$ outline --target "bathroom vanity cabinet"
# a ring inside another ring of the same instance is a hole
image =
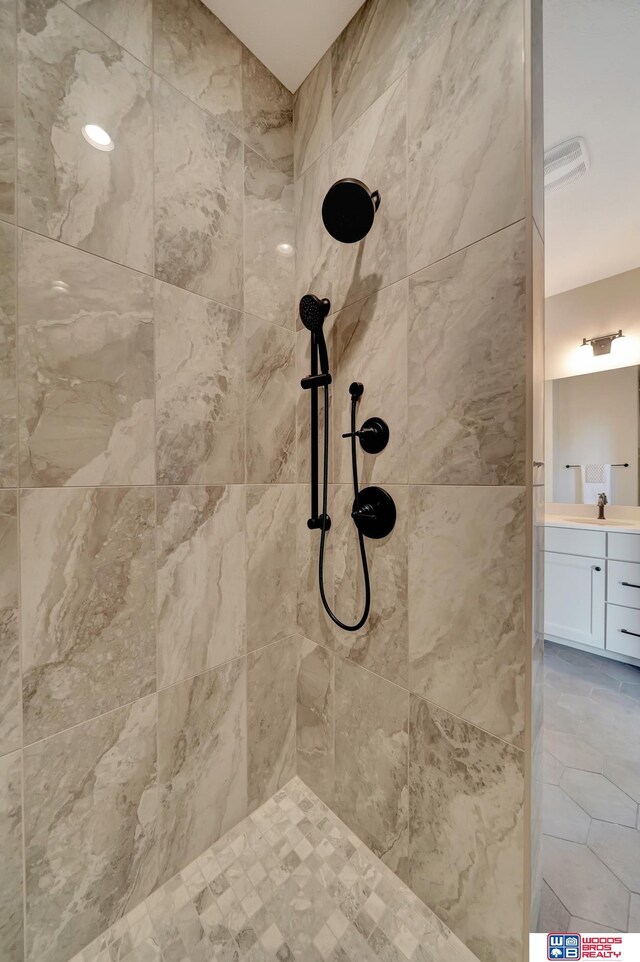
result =
[[[555,523],[545,525],[545,637],[555,642],[597,649],[599,653],[640,664],[640,531],[616,531],[604,526],[595,528],[585,522],[583,527],[577,525],[565,526]]]

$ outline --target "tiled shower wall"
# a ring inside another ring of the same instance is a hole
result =
[[[277,255],[276,243],[294,243],[292,96],[197,0],[18,0],[0,0],[0,485],[0,958],[5,962],[63,962],[295,774],[295,615],[295,340],[293,259]],[[98,123],[114,137],[113,152],[99,152],[82,138],[84,123]]]
[[[348,431],[350,381],[361,380],[365,387],[357,420],[379,415],[390,424],[390,446],[376,457],[358,453],[362,482],[384,485],[399,508],[396,528],[386,540],[367,543],[373,586],[372,614],[364,629],[352,635],[334,628],[319,604],[316,565],[319,533],[308,531],[308,397],[298,397],[298,624],[303,646],[298,684],[298,774],[485,962],[522,960],[532,894],[528,874],[535,857],[527,835],[536,800],[530,801],[531,685],[533,509],[539,446],[541,369],[534,370],[534,294],[541,302],[542,268],[533,274],[534,200],[530,183],[541,174],[540,115],[534,144],[531,118],[532,14],[524,0],[368,0],[304,82],[294,102],[297,296],[307,291],[331,299],[330,342],[334,370],[328,592],[342,620],[357,621],[363,601],[356,537],[349,516],[352,499]],[[339,177],[355,177],[382,193],[372,232],[358,245],[337,245],[324,230],[318,216],[325,191]],[[308,373],[308,333],[297,332],[297,373]]]

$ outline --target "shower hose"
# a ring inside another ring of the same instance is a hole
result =
[[[318,568],[320,596],[325,610],[335,624],[343,630],[352,632],[357,631],[366,623],[370,610],[371,594],[370,579],[364,537],[361,531],[357,528],[360,553],[362,563],[365,595],[364,610],[359,620],[353,624],[345,624],[334,614],[327,600],[324,585],[324,564],[326,537],[326,527],[323,523],[321,531]],[[324,390],[323,486],[322,505],[322,517],[327,518],[328,498],[329,425],[329,387],[325,384]],[[357,396],[351,395],[351,452],[354,498],[357,502],[359,491],[356,444],[357,440],[356,429],[356,420]]]

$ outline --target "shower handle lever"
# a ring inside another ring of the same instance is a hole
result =
[[[374,454],[380,453],[386,446],[389,440],[389,427],[383,419],[376,417],[372,417],[367,419],[359,430],[342,434],[342,438],[348,438],[357,437],[363,450],[367,453]]]

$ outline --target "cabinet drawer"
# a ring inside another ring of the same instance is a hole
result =
[[[640,609],[640,564],[617,561],[608,561],[607,600],[611,603]]]
[[[594,531],[575,528],[566,528],[550,525],[545,527],[545,550],[555,552],[577,555],[604,558],[606,554],[606,532],[595,530]]]
[[[613,559],[632,562],[640,562],[640,535],[629,533],[610,532],[608,536],[608,556]]]
[[[625,608],[614,605],[607,605],[607,614],[606,649],[610,651],[640,659],[640,610]]]

